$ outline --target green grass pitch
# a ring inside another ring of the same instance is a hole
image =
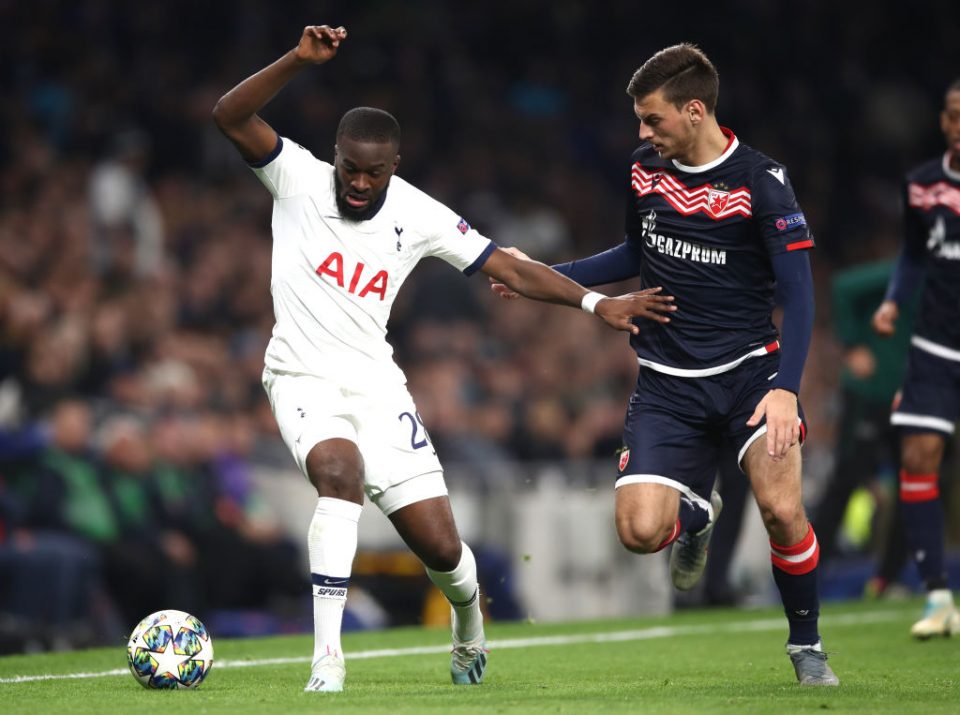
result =
[[[231,640],[215,638],[216,664],[206,682],[196,691],[146,691],[126,672],[125,645],[88,651],[0,658],[0,711],[6,715],[46,713],[189,713],[193,714],[382,713],[452,712],[457,713],[792,713],[960,713],[960,640],[938,639],[918,644],[907,633],[923,604],[911,602],[826,604],[821,630],[831,663],[841,680],[840,688],[799,688],[784,649],[787,625],[777,610],[685,611],[666,618],[597,621],[562,624],[489,624],[491,653],[487,676],[482,686],[452,686],[449,681],[448,637],[445,631],[410,628],[347,635],[348,677],[344,694],[303,693],[312,645],[310,636]]]

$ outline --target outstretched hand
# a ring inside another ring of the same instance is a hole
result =
[[[302,62],[317,64],[325,63],[335,56],[341,43],[347,36],[347,30],[343,27],[332,28],[326,25],[310,26],[305,27],[297,47],[294,52],[298,60]]]
[[[662,287],[654,287],[616,297],[605,298],[596,303],[595,314],[603,319],[607,324],[616,329],[628,331],[635,335],[641,331],[631,320],[638,317],[661,323],[669,323],[670,319],[667,314],[676,311],[677,307],[673,303],[675,297],[668,295],[661,295]]]

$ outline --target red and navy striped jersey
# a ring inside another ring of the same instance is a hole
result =
[[[960,240],[960,173],[949,168],[949,153],[941,158],[924,163],[907,174],[904,184],[905,224],[905,250],[916,256],[921,256],[925,267],[925,284],[913,334],[954,350],[960,349]]]
[[[730,141],[722,156],[703,166],[691,167],[663,158],[647,143],[632,154],[631,180],[626,222],[627,244],[642,251],[640,270],[642,288],[663,286],[664,293],[674,295],[678,309],[666,326],[645,320],[630,341],[642,362],[683,370],[698,370],[728,364],[761,347],[777,342],[777,330],[772,321],[776,283],[770,257],[776,254],[814,248],[814,238],[799,207],[784,166],[740,142],[729,130],[723,129]]]

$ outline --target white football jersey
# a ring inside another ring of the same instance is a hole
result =
[[[392,359],[393,349],[386,340],[387,321],[399,288],[422,257],[437,256],[468,275],[481,267],[496,246],[450,209],[397,176],[391,178],[382,207],[372,219],[354,222],[341,217],[336,204],[333,166],[314,157],[310,152],[289,139],[281,139],[280,152],[266,164],[251,167],[274,197],[272,224],[273,241],[271,289],[276,323],[265,355],[265,365],[273,371],[321,376],[337,380],[346,387],[368,388],[385,381],[405,383],[405,378]]]

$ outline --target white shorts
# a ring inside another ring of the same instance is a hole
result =
[[[317,443],[336,437],[356,443],[363,460],[365,494],[387,515],[400,508],[421,500],[447,495],[441,465],[411,396],[405,385],[399,384],[386,388],[380,385],[369,394],[343,388],[332,381],[314,376],[280,373],[264,368],[263,383],[284,441],[302,473],[306,476],[306,456]]]

